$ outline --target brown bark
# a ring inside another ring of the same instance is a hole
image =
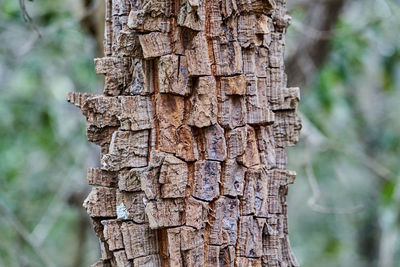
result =
[[[288,237],[286,197],[288,185],[294,181],[295,173],[285,169],[286,163],[285,147],[296,143],[301,124],[296,112],[299,95],[299,88],[287,88],[283,65],[284,35],[290,20],[283,0],[181,0],[143,1],[107,0],[105,42],[105,57],[95,60],[97,73],[104,74],[106,79],[104,95],[69,93],[68,100],[78,106],[87,119],[87,134],[89,141],[101,146],[101,168],[88,170],[88,182],[94,187],[83,205],[93,219],[94,228],[100,240],[102,251],[101,260],[94,266],[298,266],[290,248]]]

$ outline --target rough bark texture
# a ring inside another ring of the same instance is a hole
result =
[[[283,62],[285,31],[291,19],[286,13],[284,0],[157,0],[106,0],[105,58],[95,59],[96,72],[105,76],[104,96],[70,92],[68,100],[78,106],[87,119],[87,134],[89,141],[101,146],[101,168],[88,169],[88,183],[94,187],[84,203],[101,243],[102,256],[97,266],[298,266],[290,248],[288,237],[286,197],[288,185],[294,181],[295,173],[285,169],[286,163],[285,147],[296,143],[301,124],[296,112],[299,95],[299,88],[287,88]]]

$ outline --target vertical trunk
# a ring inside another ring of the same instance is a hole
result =
[[[101,260],[94,266],[297,266],[288,241],[286,196],[288,184],[293,182],[296,173],[285,170],[286,158],[284,147],[295,144],[301,126],[296,111],[299,94],[298,88],[286,88],[283,60],[285,31],[290,19],[286,12],[284,0],[161,0],[157,1],[137,0],[106,0],[105,58],[95,59],[95,71],[106,76],[104,95],[69,93],[68,100],[78,106],[87,119],[87,134],[89,141],[101,146],[101,168],[88,169],[88,183],[94,186],[84,205],[91,217],[102,248]]]

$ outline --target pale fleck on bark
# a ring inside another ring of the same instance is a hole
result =
[[[158,1],[136,0],[106,0],[105,58],[95,59],[95,71],[106,76],[104,95],[70,93],[67,100],[79,107],[87,120],[87,134],[89,141],[101,146],[101,168],[88,169],[88,184],[95,186],[83,205],[93,220],[93,225],[101,244],[101,259],[93,266],[298,266],[288,241],[287,211],[286,197],[289,184],[294,182],[295,172],[286,170],[285,147],[296,144],[301,124],[296,112],[299,95],[299,88],[287,88],[283,60],[285,43],[284,37],[290,18],[286,13],[285,0],[162,0]]]

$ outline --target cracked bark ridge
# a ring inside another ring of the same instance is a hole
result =
[[[286,197],[289,184],[294,182],[295,172],[286,170],[285,147],[295,145],[302,124],[296,112],[299,95],[299,88],[287,88],[283,60],[285,44],[284,35],[291,19],[287,14],[284,0],[106,0],[105,58],[95,59],[95,72],[105,75],[104,95],[68,93],[68,101],[79,107],[86,118],[88,140],[101,147],[101,167],[88,169],[88,183],[94,186],[84,203],[101,245],[101,259],[92,266],[269,266],[298,266],[289,244]]]

